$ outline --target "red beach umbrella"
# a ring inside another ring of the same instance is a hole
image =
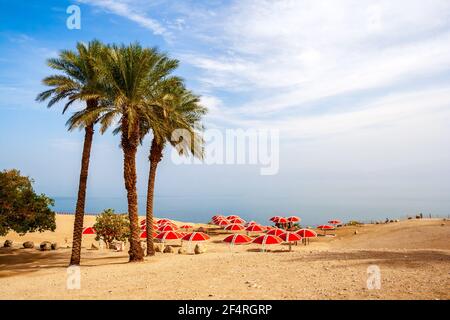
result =
[[[189,241],[205,241],[210,239],[210,237],[206,234],[202,232],[193,232],[186,234],[182,239],[182,240]]]
[[[326,225],[321,225],[317,227],[318,229],[325,230],[332,230],[336,228],[334,226]]]
[[[217,225],[221,226],[225,226],[229,225],[229,221],[225,220],[219,220],[221,221],[217,222]]]
[[[254,225],[255,224],[259,224],[257,222],[252,220],[252,221],[247,222],[246,225],[247,226]]]
[[[278,220],[280,217],[281,219],[281,216],[274,216],[269,219],[269,220],[273,222],[277,222],[275,221]]]
[[[264,231],[263,227],[257,224],[251,224],[253,225],[249,225],[245,230],[249,232],[262,232]]]
[[[295,232],[302,237],[305,245],[306,245],[307,241],[309,242],[309,239],[317,237],[317,233],[314,231],[310,229],[300,229]]]
[[[296,233],[292,232],[286,232],[281,235],[280,234],[280,238],[287,242],[292,242],[299,241],[303,238],[301,236]]]
[[[183,225],[179,228],[187,230],[189,229],[192,229],[194,227],[190,225]]]
[[[275,222],[281,224],[286,224],[288,221],[288,219],[283,217],[280,217],[273,222]]]
[[[263,251],[265,251],[265,246],[268,245],[278,244],[282,242],[283,240],[277,236],[273,235],[269,235],[265,234],[267,235],[262,235],[258,237],[253,240],[253,243],[260,244],[263,246]]]
[[[292,222],[292,223],[296,222],[300,222],[301,220],[302,219],[296,216],[291,216],[287,218],[288,222]]]
[[[253,239],[245,235],[239,234],[233,234],[235,235],[230,235],[226,237],[223,241],[229,243],[231,244],[229,245],[236,245],[247,244],[251,242],[252,240]]]
[[[244,228],[245,227],[240,224],[231,224],[227,225],[224,229],[224,230],[231,231],[240,231],[244,229]]]
[[[140,236],[140,238],[147,238],[147,231],[143,231]],[[158,234],[154,231],[153,234],[154,239]]]
[[[285,233],[285,231],[281,229],[276,228],[269,230],[267,233],[267,235],[274,235],[278,237]]]
[[[326,235],[326,231],[329,230],[334,230],[335,228],[335,226],[327,225],[321,225],[317,227],[319,229],[323,231],[324,231],[324,235]]]
[[[160,225],[164,224],[168,222],[172,222],[168,219],[159,219],[158,221],[157,219],[157,224]]]
[[[237,215],[230,215],[225,218],[229,220],[239,218],[241,218]]]
[[[160,226],[158,229],[158,231],[164,232],[165,231],[174,231],[178,229],[179,228],[173,225],[168,224],[166,225]]]
[[[245,222],[246,221],[240,218],[235,218],[233,219],[229,219],[229,222],[232,224],[244,224]]]
[[[297,241],[301,241],[302,239],[302,237],[296,233],[290,232],[286,232],[280,236],[281,239],[289,243],[289,251],[291,251],[291,243]]]
[[[92,227],[87,227],[83,230],[82,234],[86,235],[91,234],[96,234],[96,232],[94,228]]]
[[[228,223],[229,223],[227,219],[223,218],[216,218],[218,219],[214,219],[212,222],[217,225],[220,223],[218,222],[224,221]]]
[[[145,219],[140,221],[140,225],[145,225],[146,224],[146,220]]]
[[[156,238],[164,241],[167,240],[177,240],[183,237],[179,233],[172,231],[164,231],[157,235]]]
[[[343,224],[342,223],[342,221],[337,219],[332,220],[328,221],[328,223],[335,225]]]
[[[317,237],[317,233],[313,230],[309,229],[300,229],[295,232],[303,238],[310,238]]]

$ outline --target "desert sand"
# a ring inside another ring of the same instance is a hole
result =
[[[269,252],[260,252],[260,247],[254,244],[231,247],[221,241],[227,234],[214,232],[205,244],[207,252],[197,255],[171,253],[156,253],[155,257],[146,257],[145,262],[129,264],[126,251],[116,252],[107,249],[97,250],[89,249],[95,237],[89,234],[83,238],[81,277],[81,288],[77,290],[67,290],[67,264],[69,260],[73,215],[58,215],[56,232],[32,233],[22,236],[12,233],[0,238],[1,246],[6,239],[14,240],[14,248],[0,248],[0,299],[450,299],[450,222],[439,219],[408,220],[390,224],[353,226],[337,229],[335,237],[317,237],[308,245],[293,246],[293,252],[287,252],[288,245],[272,245]],[[22,249],[22,243],[28,240],[34,241],[36,246],[43,240],[59,242],[61,249],[42,252],[35,249]],[[381,289],[367,289],[368,269],[372,265],[379,266],[381,274]],[[84,219],[86,227],[92,225],[96,217],[88,216]],[[177,251],[181,241],[171,242]]]

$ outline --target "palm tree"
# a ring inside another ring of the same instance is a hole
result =
[[[82,43],[78,43],[76,52],[66,50],[61,52],[58,58],[53,58],[48,60],[48,66],[63,73],[49,76],[43,79],[43,83],[52,88],[44,91],[37,96],[36,100],[41,102],[50,99],[47,107],[51,107],[58,102],[67,99],[69,101],[64,105],[63,114],[75,101],[85,101],[85,106],[81,113],[88,113],[97,108],[99,101],[103,94],[102,89],[95,71],[95,65],[98,57],[104,46],[101,42],[94,40],[86,45]],[[70,265],[79,265],[80,261],[82,234],[85,205],[87,182],[91,149],[94,132],[94,125],[98,119],[91,117],[86,117],[83,121],[75,122],[72,117],[67,123],[70,131],[76,128],[84,128],[85,132],[78,191],[78,195],[76,205],[74,226],[73,233],[73,244]]]
[[[101,131],[103,132],[118,118],[118,126],[113,132],[121,134],[121,145],[124,157],[124,166],[123,171],[128,203],[128,211],[130,223],[130,241],[129,262],[143,261],[143,251],[140,245],[138,217],[138,204],[136,183],[137,179],[136,172],[136,155],[141,136],[141,129],[143,120],[154,123],[159,119],[151,112],[157,107],[153,102],[153,98],[158,90],[160,83],[164,83],[163,79],[170,79],[170,74],[178,65],[178,61],[169,59],[163,54],[159,53],[156,48],[142,48],[138,43],[127,46],[121,46],[113,45],[104,51],[98,71],[102,76],[103,82],[108,84],[108,98],[109,102],[96,109],[96,113],[102,126]]]
[[[149,157],[150,165],[148,183],[146,213],[147,239],[147,256],[155,255],[153,241],[153,213],[154,191],[157,167],[163,156],[163,151],[167,141],[176,148],[180,154],[186,155],[191,154],[199,158],[203,157],[203,140],[198,133],[203,129],[200,122],[203,115],[206,114],[207,109],[200,105],[200,99],[182,86],[181,82],[176,80],[167,82],[161,86],[162,90],[159,94],[158,99],[155,99],[156,107],[153,114],[157,116],[158,121],[148,122],[144,121],[144,128],[142,131],[142,136],[151,130],[153,134]],[[183,130],[181,135],[182,139],[177,141],[174,140],[171,135],[174,130]]]

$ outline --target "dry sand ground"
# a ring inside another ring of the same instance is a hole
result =
[[[71,249],[65,248],[56,251],[42,252],[35,249],[20,249],[21,243],[26,240],[33,240],[37,246],[42,240],[57,241],[62,246],[71,242],[73,216],[58,216],[56,233],[29,234],[23,237],[13,234],[0,238],[1,245],[6,238],[16,241],[14,249],[0,248],[0,299],[256,299],[450,299],[450,222],[439,220],[413,220],[384,225],[366,225],[359,227],[345,227],[337,231],[336,238],[319,237],[306,246],[293,246],[293,252],[287,252],[287,246],[273,246],[271,252],[259,252],[257,245],[240,246],[230,250],[229,246],[221,242],[225,234],[213,235],[207,246],[207,252],[200,255],[158,254],[142,263],[128,264],[127,252],[113,252],[105,249],[97,251],[87,249],[94,240],[92,236],[86,236],[83,241],[81,276],[81,290],[66,290],[66,269]],[[367,267],[375,264],[381,269],[381,290],[367,290]],[[92,225],[94,217],[86,217],[86,225]]]

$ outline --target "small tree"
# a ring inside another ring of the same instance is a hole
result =
[[[126,241],[130,234],[130,225],[129,220],[126,214],[116,214],[113,209],[105,209],[100,215],[96,217],[96,223],[93,225],[97,235],[95,240],[103,240],[109,249],[112,242],[116,240],[119,241]]]
[[[20,171],[13,169],[0,172],[0,236],[4,236],[11,230],[16,232],[22,235],[28,232],[33,232],[37,231],[42,232],[46,230],[54,231],[56,227],[55,214],[49,207],[54,205],[54,201],[43,194],[40,195],[36,194],[32,186],[33,180],[28,177],[20,175]]]

